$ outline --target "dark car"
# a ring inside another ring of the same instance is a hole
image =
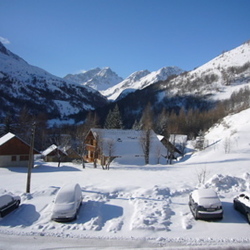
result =
[[[233,203],[234,201],[234,206],[235,210],[237,210],[246,216],[248,222],[250,225],[250,199],[249,201],[250,194],[245,193],[241,193],[241,194],[234,198]]]
[[[18,196],[14,196],[7,194],[0,196],[0,217],[3,217],[8,214],[15,209],[18,208],[21,201],[20,197]]]
[[[189,196],[189,206],[191,211],[193,215],[196,220],[199,219],[209,220],[216,219],[222,219],[223,217],[223,211],[221,202],[216,192],[212,189],[200,189],[193,191]]]

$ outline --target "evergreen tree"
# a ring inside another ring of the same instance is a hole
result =
[[[121,117],[118,105],[116,104],[113,110],[110,110],[106,118],[106,119],[104,127],[108,129],[122,129],[123,126]]]

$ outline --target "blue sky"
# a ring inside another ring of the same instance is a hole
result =
[[[42,68],[55,75],[62,77],[69,73],[76,73],[98,67],[109,67],[119,75],[124,78],[136,71],[147,69],[154,71],[166,66],[177,66],[185,70],[190,70],[203,64],[217,56],[224,51],[233,49],[250,39],[250,0],[0,0],[0,41],[4,42],[7,48],[21,57],[31,64]]]

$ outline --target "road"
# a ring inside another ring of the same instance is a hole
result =
[[[171,242],[164,246],[157,243],[153,243],[145,241],[137,240],[128,240],[98,239],[96,238],[92,239],[88,238],[84,239],[72,238],[65,238],[42,236],[26,236],[8,235],[0,234],[0,250],[40,250],[64,250],[68,249],[73,250],[86,249],[90,250],[95,249],[104,249],[108,250],[121,249],[127,249],[131,250],[140,248],[144,250],[151,249],[156,249],[167,250],[171,249],[178,250],[192,250],[190,249],[199,250],[215,250],[219,249],[224,250],[245,250],[250,249],[250,245],[235,245],[233,244],[229,246],[218,245],[210,246],[205,246],[183,245],[180,243]]]

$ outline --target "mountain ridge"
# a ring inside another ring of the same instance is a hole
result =
[[[67,119],[71,116],[74,116],[78,113],[83,113],[94,109],[99,106],[105,105],[107,101],[100,93],[89,87],[85,86],[81,86],[72,82],[53,75],[43,69],[30,65],[20,57],[5,48],[3,44],[0,44],[0,99],[1,103],[0,116],[2,119],[8,112],[14,117],[26,106],[32,114],[41,113],[46,113],[50,119]]]
[[[135,114],[134,119],[138,119],[147,102],[151,102],[157,112],[164,108],[171,109],[172,107],[179,108],[185,104],[187,108],[192,104],[190,97],[192,96],[197,100],[209,101],[213,102],[217,100],[229,98],[233,91],[237,91],[242,88],[250,86],[250,42],[247,42],[227,52],[225,52],[197,68],[189,72],[185,72],[177,67],[165,67],[153,72],[146,70],[137,71],[133,73],[128,77],[112,87],[100,92],[86,85],[81,85],[73,81],[61,78],[53,75],[46,71],[35,66],[29,65],[25,60],[6,49],[0,42],[0,100],[2,104],[0,111],[0,118],[4,118],[7,113],[16,115],[24,106],[28,106],[33,113],[46,112],[50,119],[71,119],[84,120],[84,114],[91,110],[101,109],[102,116],[106,116],[103,108],[110,109],[111,107],[105,95],[115,103],[119,103],[122,113],[127,115],[124,119],[130,119]],[[113,73],[117,76],[108,66],[102,69],[97,68],[88,73],[97,76],[98,80],[103,78],[107,80],[106,74]],[[205,101],[202,106],[206,105]]]
[[[171,76],[178,75],[184,72],[185,71],[181,69],[175,66],[173,67],[164,67],[156,71],[151,72],[147,70],[138,71],[133,73],[128,77],[118,84],[104,91],[100,92],[110,100],[114,100],[124,98],[127,94],[137,90],[145,88],[152,84],[156,83],[157,82],[166,80]]]
[[[99,67],[86,71],[76,74],[69,74],[64,77],[64,79],[70,80],[81,85],[88,86],[98,91],[110,100],[115,101],[118,97],[122,98],[127,95],[124,93],[129,93],[138,89],[142,89],[156,82],[160,81],[165,80],[170,76],[174,75],[178,75],[185,71],[175,66],[173,67],[163,67],[156,71],[151,72],[147,70],[142,70],[134,72],[130,75],[124,79],[120,77],[109,67],[99,68]]]
[[[150,105],[150,109],[153,116],[153,120],[156,121],[156,126],[161,126],[161,130],[166,122],[166,117],[172,114],[178,115],[181,110],[187,114],[189,112],[206,112],[215,108],[218,103],[227,100],[232,105],[225,108],[237,110],[237,107],[250,106],[249,96],[250,90],[250,42],[247,42],[229,51],[224,53],[195,69],[188,72],[184,72],[177,76],[170,77],[166,80],[157,82],[137,91],[128,91],[122,99],[118,98],[115,102],[119,107],[123,120],[127,127],[131,127],[140,121],[146,108]],[[234,100],[237,101],[237,106],[234,108]],[[163,122],[160,121],[162,114]],[[114,107],[110,105],[109,109]],[[103,114],[99,113],[100,117]]]

